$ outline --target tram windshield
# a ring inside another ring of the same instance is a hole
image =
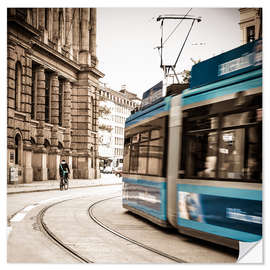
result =
[[[181,165],[181,172],[185,173],[180,177],[191,178],[208,178],[237,180],[261,182],[262,176],[262,104],[261,95],[255,96],[246,96],[244,102],[240,105],[235,105],[236,100],[231,101],[227,101],[188,110],[184,113],[183,126],[183,153]]]
[[[126,131],[125,137],[124,154],[124,161],[123,172],[125,173],[145,175],[161,176],[165,176],[166,159],[165,135],[167,127],[167,117],[164,117],[145,123],[130,130]]]

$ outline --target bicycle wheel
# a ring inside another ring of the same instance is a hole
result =
[[[64,181],[64,186],[65,190],[68,190],[69,184],[67,177]]]
[[[63,180],[64,179],[60,179],[60,190],[62,191],[64,187]]]

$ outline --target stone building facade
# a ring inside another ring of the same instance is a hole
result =
[[[239,24],[242,31],[242,43],[245,44],[249,42],[251,42],[262,37],[262,9],[260,8],[241,8],[239,9],[240,15],[240,22]]]
[[[72,178],[88,179],[97,177],[98,160],[97,155],[97,95],[99,87],[99,79],[105,75],[97,69],[98,61],[96,55],[96,9],[92,8],[8,8],[7,37],[7,148],[8,182],[17,181],[21,184],[38,180],[59,179],[58,165],[61,159],[65,158],[71,169]]]

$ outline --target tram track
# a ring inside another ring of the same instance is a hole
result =
[[[119,263],[119,254],[124,254],[120,261],[129,263],[133,261],[140,262],[155,262],[159,261],[167,263],[174,262],[178,263],[203,262],[212,262],[206,254],[211,258],[216,258],[216,256],[221,256],[214,262],[232,262],[231,257],[210,247],[191,242],[186,239],[179,238],[164,231],[160,231],[144,222],[136,221],[131,215],[125,215],[121,206],[119,193],[114,193],[113,195],[111,191],[106,194],[99,194],[90,199],[88,194],[72,194],[64,196],[50,198],[37,202],[33,202],[22,207],[8,218],[8,224],[10,229],[9,244],[16,246],[15,238],[19,238],[20,243],[24,243],[22,232],[27,233],[27,246],[31,250],[30,242],[33,240],[35,244],[32,249],[31,254],[36,254],[36,247],[45,242],[47,248],[38,255],[43,261],[45,257],[49,261],[62,262],[62,260],[71,262],[88,263],[96,263],[100,262]],[[23,256],[27,256],[27,252],[22,250],[19,257],[10,261],[25,261]],[[11,256],[14,251],[10,249],[10,256]],[[173,249],[168,245],[173,243]],[[36,233],[38,230],[42,235]],[[54,245],[58,245],[57,249]]]
[[[102,227],[108,231],[121,238],[127,241],[143,248],[154,253],[171,260],[178,263],[187,263],[187,262],[174,256],[168,254],[137,241],[128,237],[113,229],[106,225],[102,222],[93,214],[93,210],[97,205],[106,201],[109,200],[119,197],[120,196],[115,196],[113,197],[112,197],[100,200],[90,205],[88,209],[88,213],[92,220]]]
[[[95,262],[88,259],[81,255],[73,249],[71,248],[67,245],[52,232],[48,227],[44,221],[44,216],[47,210],[58,204],[71,200],[73,199],[68,199],[63,201],[54,203],[48,206],[43,208],[39,213],[37,217],[37,221],[40,228],[43,233],[59,247],[63,250],[64,250],[70,255],[77,260],[82,263],[93,263]]]
[[[96,263],[83,256],[66,244],[52,232],[46,224],[44,218],[46,211],[55,206],[65,202],[73,199],[67,199],[61,201],[56,202],[45,207],[38,213],[37,218],[37,222],[41,231],[45,235],[54,243],[59,247],[81,263]],[[161,251],[144,244],[128,237],[113,229],[108,226],[102,222],[94,215],[93,210],[97,205],[109,200],[119,197],[120,196],[115,196],[111,197],[105,199],[99,200],[91,204],[88,208],[88,214],[91,219],[97,224],[106,230],[115,235],[123,239],[144,249],[159,255],[175,262],[180,263],[188,263],[183,260]]]

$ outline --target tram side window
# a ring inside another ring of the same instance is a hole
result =
[[[123,169],[125,173],[159,176],[163,176],[164,168],[166,165],[166,149],[164,148],[166,119],[165,117],[152,121],[143,126],[134,129],[134,131],[141,131],[133,135],[131,135],[125,139],[124,154],[124,165]]]
[[[155,135],[157,132],[161,132],[158,130],[152,130],[151,135],[151,139],[153,139],[149,141],[149,145],[148,166],[148,174],[153,175],[161,176],[162,174],[162,167],[164,151],[164,137],[157,138],[157,136],[155,139]]]
[[[123,166],[123,170],[124,172],[128,172],[129,168],[130,158],[130,149],[131,145],[130,142],[130,138],[129,138],[125,140],[124,149],[123,159],[124,161]]]
[[[139,137],[139,134],[138,134],[132,138],[131,152],[130,155],[130,172],[132,173],[136,173],[138,169],[138,165],[139,151],[139,145],[137,137]]]
[[[182,170],[185,174],[180,177],[195,178],[236,179],[243,179],[241,180],[260,182],[262,177],[262,112],[260,99],[256,98],[253,100],[250,98],[249,106],[238,108],[238,112],[221,112],[215,115],[206,116],[201,116],[199,108],[195,108],[198,111],[189,113],[192,117],[188,116],[184,118],[183,139],[183,147]],[[208,106],[209,110],[208,115],[211,113],[211,106]]]

